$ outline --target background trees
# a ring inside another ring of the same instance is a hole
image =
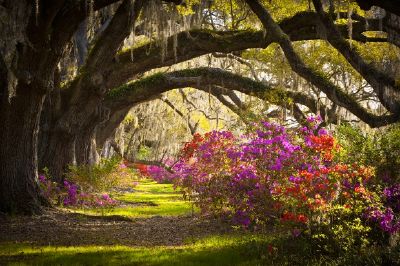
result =
[[[255,96],[280,108],[285,115],[295,117],[300,123],[307,112],[320,113],[327,123],[337,123],[343,120],[357,120],[375,128],[399,121],[399,107],[399,11],[387,1],[362,1],[361,8],[369,9],[372,3],[381,7],[365,12],[354,2],[340,1],[295,1],[183,1],[104,0],[60,1],[5,1],[1,3],[1,38],[0,119],[2,126],[0,137],[0,211],[33,212],[42,204],[36,181],[38,168],[48,167],[55,180],[61,180],[68,164],[95,163],[99,151],[123,120],[131,108],[141,103],[160,98],[160,94],[172,89],[190,87],[205,91],[243,117],[244,95],[232,94],[231,89]],[[188,125],[193,132],[197,121],[189,120]]]

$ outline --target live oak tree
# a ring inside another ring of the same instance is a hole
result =
[[[300,77],[324,94],[329,101],[329,107],[340,106],[371,127],[384,126],[398,121],[400,111],[399,78],[366,60],[354,42],[366,43],[373,42],[389,43],[396,50],[400,45],[400,10],[389,1],[357,1],[365,10],[376,4],[387,11],[381,18],[366,18],[364,12],[347,4],[347,11],[333,1],[277,1],[207,1],[193,0],[184,2],[179,0],[150,1],[140,0],[81,0],[77,1],[55,0],[5,0],[0,3],[0,73],[0,211],[28,213],[37,212],[46,201],[40,194],[37,182],[38,167],[48,167],[55,180],[60,181],[68,164],[75,163],[84,164],[89,162],[95,146],[101,147],[122,121],[132,106],[157,98],[166,91],[178,88],[191,87],[211,93],[227,106],[233,99],[227,101],[231,89],[254,95],[262,99],[291,109],[299,122],[304,116],[304,108],[323,115],[334,108],[322,108],[315,95],[260,80],[261,75],[242,75],[221,69],[201,66],[196,68],[154,73],[154,69],[170,66],[208,54],[233,56],[244,65],[247,59],[242,57],[245,50],[266,48],[275,43],[281,48],[291,69]],[[369,85],[376,100],[385,110],[379,114],[369,109],[325,75],[324,69],[316,69],[304,60],[295,46],[297,42],[320,40],[326,41]],[[272,12],[284,2],[284,13]],[[381,33],[368,35],[365,30]],[[142,43],[134,36],[142,36]],[[337,18],[346,18],[344,24]],[[71,59],[74,50],[76,55]]]

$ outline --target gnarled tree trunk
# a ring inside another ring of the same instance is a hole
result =
[[[97,152],[96,137],[96,125],[89,127],[84,131],[77,135],[75,143],[75,151],[76,161],[77,165],[94,165],[99,162],[99,156]]]
[[[37,180],[37,141],[40,115],[44,97],[44,94],[40,93],[26,84],[18,84],[15,96],[7,100],[8,96],[3,95],[0,110],[0,119],[3,125],[0,134],[0,211],[11,213],[34,213],[39,211],[42,204],[46,202],[39,192],[39,188]]]
[[[43,151],[41,152],[41,156],[39,165],[40,169],[47,168],[52,179],[57,182],[62,182],[64,175],[68,169],[68,165],[73,164],[75,160],[74,155],[74,136],[67,134],[64,132],[50,132],[47,136],[48,140],[47,147],[43,148],[42,146]]]

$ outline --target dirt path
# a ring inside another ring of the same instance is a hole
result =
[[[117,245],[140,246],[174,246],[183,244],[186,239],[199,238],[214,234],[219,234],[228,232],[232,230],[229,224],[211,219],[187,216],[176,216],[168,217],[156,216],[149,218],[137,218],[129,219],[117,216],[111,216],[107,217],[83,215],[62,210],[52,209],[54,210],[47,210],[42,216],[24,217],[0,217],[0,243],[10,242],[17,243],[30,243],[34,245],[70,246],[91,245]]]

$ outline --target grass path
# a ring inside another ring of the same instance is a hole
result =
[[[191,204],[183,200],[181,194],[173,189],[172,185],[166,184],[158,184],[149,180],[142,180],[132,193],[116,195],[123,205],[112,210],[102,211],[91,209],[87,210],[75,209],[63,209],[49,210],[43,216],[25,217],[3,217],[0,221],[0,265],[160,265],[254,265],[254,260],[258,256],[253,246],[259,239],[254,236],[234,232],[230,225],[221,221],[199,217]]]
[[[124,193],[113,195],[113,197],[122,202],[121,206],[110,210],[102,211],[97,209],[81,210],[77,210],[74,212],[92,215],[114,216],[116,215],[131,218],[138,218],[136,217],[147,218],[157,216],[176,216],[180,215],[185,216],[194,214],[196,210],[190,202],[184,201],[180,192],[174,190],[173,186],[170,184],[159,184],[151,180],[144,179],[140,181],[135,188],[133,193]]]

